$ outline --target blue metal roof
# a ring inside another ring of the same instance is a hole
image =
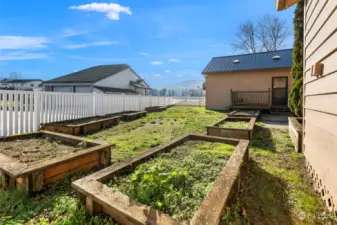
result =
[[[264,52],[251,54],[237,55],[231,56],[215,57],[211,59],[211,60],[205,68],[202,73],[204,74],[208,73],[225,72],[237,71],[252,70],[268,69],[283,68],[291,68],[293,64],[292,55],[293,49],[284,49],[286,50],[281,50],[269,52]],[[279,56],[279,59],[273,59],[274,56]],[[236,63],[233,61],[237,60],[240,62]]]

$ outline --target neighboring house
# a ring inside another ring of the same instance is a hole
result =
[[[124,64],[119,64],[115,65],[102,65],[96,66],[76,72],[63,76],[50,80],[43,82],[43,91],[60,92],[89,93],[95,92],[98,93],[115,93],[136,94],[147,95],[150,88],[148,84],[128,65]]]
[[[0,81],[0,88],[2,89],[17,90],[21,90],[30,91],[37,88],[41,85],[43,81],[40,79],[11,79],[13,80],[7,79],[3,79],[5,80]]]
[[[319,0],[305,0],[304,13],[304,38],[304,85],[303,89],[304,95],[303,126],[303,151],[307,161],[307,166],[314,180],[316,188],[321,194],[330,210],[333,210],[337,217],[337,130],[337,32],[337,0],[331,0],[327,1]],[[278,0],[276,5],[278,10],[284,10],[299,1],[296,0]]]
[[[269,108],[273,106],[283,107],[287,107],[288,93],[292,86],[292,78],[291,74],[292,60],[292,49],[277,51],[219,57],[215,57],[211,60],[203,71],[206,80],[204,86],[206,93],[206,107],[209,109],[224,109],[233,106],[239,107],[264,108]]]

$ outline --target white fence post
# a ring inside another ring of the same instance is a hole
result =
[[[36,89],[34,91],[34,131],[36,131],[40,129],[40,119],[41,103],[41,94],[40,90]]]
[[[160,96],[158,94],[158,99],[157,97],[158,102],[157,106],[161,105],[160,104]]]
[[[94,91],[92,94],[92,116],[96,116],[96,94]]]
[[[150,108],[152,105],[152,95],[150,95]]]
[[[125,94],[121,94],[122,98],[123,106],[123,113],[125,110]]]
[[[142,102],[141,104],[142,100],[142,97],[139,93],[139,111],[143,110],[142,109]]]

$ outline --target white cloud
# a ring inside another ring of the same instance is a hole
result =
[[[63,46],[63,48],[68,49],[78,49],[97,46],[101,46],[114,45],[119,43],[115,41],[106,41],[104,42],[99,42],[87,43],[79,44],[67,45]]]
[[[173,72],[169,70],[165,70],[166,73],[173,73]]]
[[[41,59],[48,58],[49,56],[48,54],[42,53],[31,53],[22,51],[18,51],[16,52],[11,52],[4,54],[0,55],[0,61],[7,60],[24,60],[37,59]]]
[[[88,33],[89,33],[89,31],[83,30],[68,29],[64,29],[62,33],[59,37],[65,38],[70,37],[82,35]]]
[[[144,56],[150,56],[150,54],[145,52],[140,52],[139,55]]]
[[[153,65],[163,65],[164,63],[160,61],[154,61],[150,63]]]
[[[31,49],[44,48],[47,46],[45,45],[48,41],[48,39],[44,37],[36,37],[18,36],[0,36],[0,49]]]
[[[179,59],[171,58],[170,57],[169,62],[181,62],[181,60]]]
[[[69,9],[73,9],[87,11],[92,11],[97,12],[104,13],[108,19],[113,20],[119,20],[119,17],[120,13],[125,13],[129,15],[132,15],[132,12],[130,8],[129,7],[125,7],[115,3],[98,3],[94,2],[94,3],[87,4],[76,6],[70,6]]]
[[[152,75],[154,76],[153,77],[159,78],[163,76],[162,75],[157,73]]]
[[[122,58],[101,58],[91,57],[75,56],[70,56],[71,58],[81,60],[97,61],[112,62],[126,62],[127,60],[128,59]]]

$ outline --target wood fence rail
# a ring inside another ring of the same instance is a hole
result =
[[[231,106],[234,108],[265,108],[269,109],[271,106],[271,89],[270,89],[266,91],[235,91],[231,90]]]

